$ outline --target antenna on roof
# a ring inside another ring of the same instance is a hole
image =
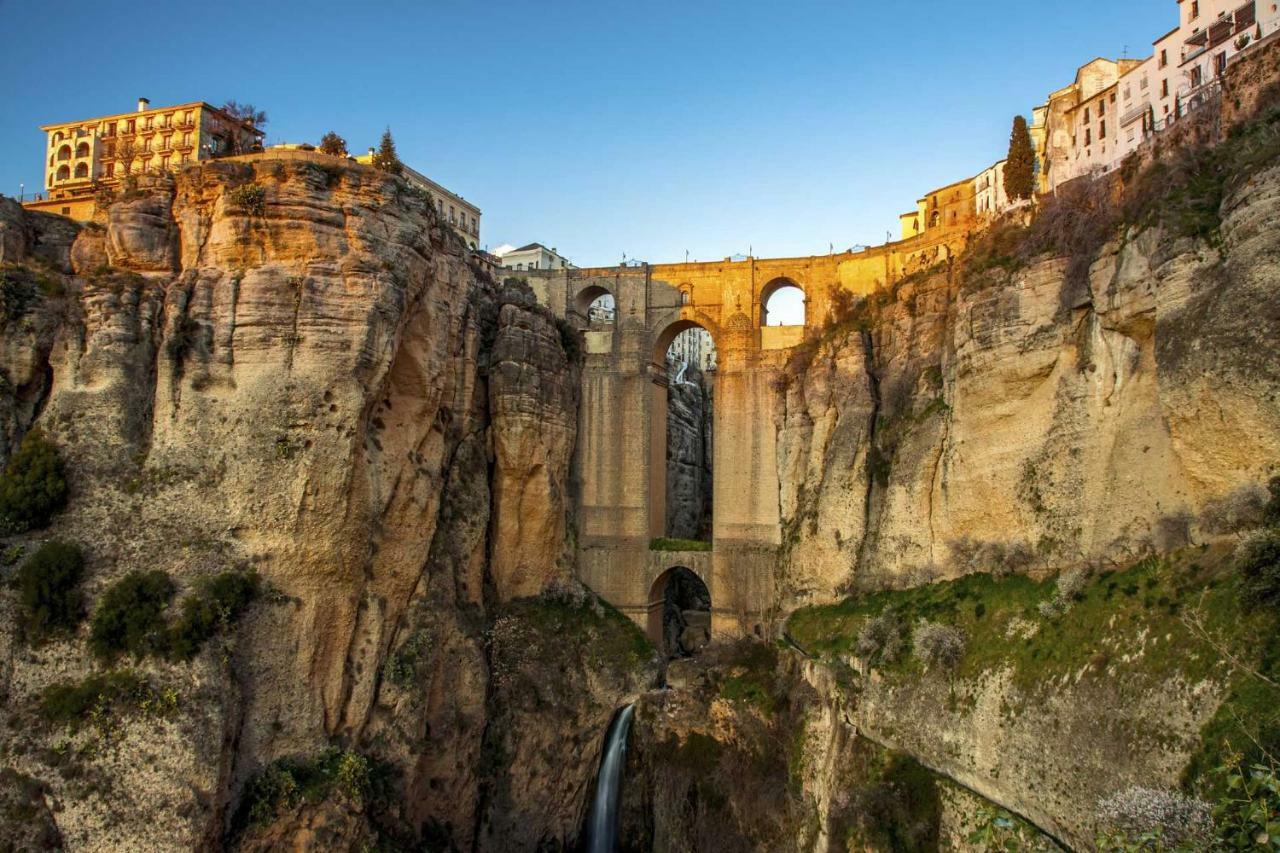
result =
[[[1128,44],[1124,44],[1122,52],[1122,59],[1128,59]]]

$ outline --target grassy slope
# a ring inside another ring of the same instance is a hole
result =
[[[892,607],[910,624],[921,618],[958,626],[968,635],[968,650],[956,673],[959,678],[973,678],[994,670],[1009,668],[1015,684],[1030,696],[1078,678],[1118,678],[1138,688],[1178,676],[1192,684],[1213,676],[1229,679],[1228,699],[1203,733],[1202,749],[1189,765],[1185,780],[1189,786],[1200,785],[1229,749],[1256,755],[1255,739],[1272,748],[1280,745],[1280,692],[1230,662],[1190,624],[1197,618],[1227,653],[1275,678],[1280,675],[1280,616],[1272,612],[1245,613],[1240,609],[1238,583],[1224,554],[1193,549],[1166,559],[1149,558],[1121,571],[1101,573],[1090,580],[1066,614],[1052,618],[1041,615],[1037,605],[1052,598],[1056,583],[1014,575],[999,579],[986,573],[906,590],[874,593],[829,606],[798,610],[789,620],[789,631],[799,644],[821,656],[852,655],[862,623]],[[922,668],[914,656],[907,654],[886,670],[889,677],[914,678]]]

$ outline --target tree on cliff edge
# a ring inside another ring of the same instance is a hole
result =
[[[1022,115],[1014,117],[1007,159],[1004,172],[1004,187],[1006,195],[1010,201],[1024,200],[1032,197],[1034,190],[1034,155],[1026,119]]]
[[[388,126],[382,137],[378,151],[373,156],[372,165],[381,170],[395,174],[399,174],[402,170],[402,165],[397,155],[392,135]]]
[[[340,157],[348,157],[347,142],[334,131],[328,131],[321,139],[318,147],[320,152],[328,155]]]

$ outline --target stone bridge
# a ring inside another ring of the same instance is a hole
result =
[[[964,233],[939,231],[862,252],[798,258],[522,272],[543,304],[584,330],[586,347],[576,467],[580,490],[578,563],[581,580],[659,638],[664,585],[674,566],[696,571],[711,592],[713,633],[724,634],[760,630],[775,607],[774,575],[781,534],[775,417],[776,385],[791,349],[827,320],[836,289],[864,296],[912,272],[948,258],[965,241]],[[650,542],[665,533],[667,394],[666,352],[675,335],[698,325],[714,340],[718,360],[714,383],[712,551],[691,553],[650,550]],[[799,287],[807,297],[804,326],[766,326],[765,307],[772,293],[788,285]],[[588,321],[588,306],[606,292],[615,298],[616,314],[611,322]]]

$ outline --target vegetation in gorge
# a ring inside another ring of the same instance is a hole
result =
[[[654,659],[655,650],[636,624],[607,603],[582,588],[553,590],[542,597],[516,600],[503,607],[490,627],[488,639],[493,678],[505,686],[534,677],[529,664],[562,658],[566,638],[572,638],[574,646],[587,656],[591,670],[624,673],[644,666]],[[557,689],[564,685],[539,683],[535,679],[527,685],[535,693]]]
[[[65,506],[69,493],[63,463],[56,445],[46,437],[38,427],[28,432],[0,475],[0,533],[19,533],[47,526],[53,515]]]
[[[57,683],[45,689],[39,701],[39,715],[46,723],[63,726],[73,731],[88,723],[103,729],[109,719],[127,713],[136,712],[167,716],[177,708],[177,695],[171,691],[157,689],[147,677],[126,669],[93,674],[78,682]]]
[[[210,638],[232,625],[260,592],[260,580],[255,572],[231,570],[201,579],[181,601],[176,617],[171,620],[166,614],[176,586],[166,573],[155,570],[148,572],[131,572],[107,590],[92,617],[89,641],[91,650],[101,659],[109,661],[124,653],[138,659],[149,655],[177,660],[190,660]]]
[[[52,540],[42,545],[17,571],[14,583],[19,592],[19,627],[25,640],[36,645],[55,633],[74,630],[83,618],[83,598],[80,585],[84,572],[84,560],[82,550],[74,544]]]

